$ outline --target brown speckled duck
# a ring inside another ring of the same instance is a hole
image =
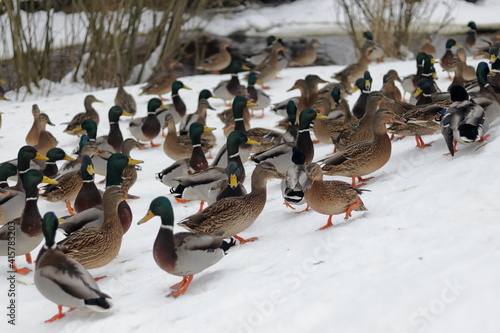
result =
[[[345,213],[345,219],[350,218],[352,210],[359,211],[367,211],[367,209],[359,196],[363,191],[344,182],[340,181],[323,181],[323,171],[319,165],[315,163],[311,163],[305,167],[305,171],[310,180],[310,184],[304,192],[304,198],[311,209],[321,214],[329,215],[327,224],[317,230],[322,230],[333,226],[332,220],[332,216]]]
[[[46,130],[46,125],[56,126],[50,121],[49,115],[42,113],[39,116],[38,120],[39,132],[39,136],[37,144],[34,146],[40,154],[44,155],[51,149],[58,145],[58,141],[53,134]]]
[[[134,97],[130,94],[125,91],[124,86],[124,80],[122,74],[117,73],[115,77],[118,87],[115,97],[114,101],[115,105],[119,106],[129,115],[134,116],[137,111],[137,106]]]
[[[349,91],[352,90],[352,83],[359,78],[362,77],[364,72],[368,69],[368,65],[370,61],[367,56],[373,51],[374,47],[369,45],[361,49],[361,54],[359,59],[357,63],[351,64],[341,71],[331,77],[337,80],[344,84],[344,85]]]
[[[171,293],[166,296],[177,297],[183,295],[186,291],[192,280],[194,275],[213,265],[222,259],[228,250],[236,244],[235,240],[225,241],[221,237],[187,232],[173,234],[174,213],[170,201],[165,197],[157,197],[151,203],[147,213],[137,224],[142,224],[156,216],[161,216],[161,226],[153,246],[153,256],[158,266],[165,271],[171,274],[183,277],[182,281],[170,287]]]
[[[197,68],[197,69],[210,72],[214,72],[218,73],[227,67],[228,67],[231,62],[232,57],[230,52],[227,50],[230,45],[227,41],[221,41],[219,44],[219,52],[208,57],[203,60],[201,64]]]
[[[265,89],[269,89],[269,87],[264,85],[275,78],[279,70],[279,57],[278,53],[285,50],[283,46],[279,43],[274,43],[272,49],[268,58],[260,64],[253,69],[253,71],[258,72],[257,80],[262,83],[262,88]]]
[[[41,112],[37,104],[33,104],[32,108],[33,122],[33,123],[27,135],[25,140],[27,145],[34,146],[38,143],[39,135],[39,129],[38,120]]]
[[[64,132],[69,134],[76,135],[80,135],[85,133],[81,130],[74,131],[82,124],[85,119],[91,119],[95,121],[98,126],[99,122],[99,115],[95,109],[93,108],[92,104],[96,102],[102,103],[102,101],[97,99],[94,95],[87,95],[84,100],[84,106],[86,111],[81,113],[76,114],[68,124]]]
[[[295,66],[300,66],[300,67],[313,65],[317,58],[317,52],[314,46],[322,44],[316,39],[312,39],[305,47],[300,48],[295,51],[293,55],[292,60],[289,65],[290,67]]]
[[[177,80],[177,76],[174,70],[175,67],[180,65],[180,63],[176,61],[170,61],[166,67],[166,71],[162,71],[156,72],[149,78],[145,86],[141,87],[142,91],[139,95],[149,94],[158,95],[160,100],[164,101],[167,100],[160,95],[169,93],[171,91],[172,83]]]
[[[251,188],[251,192],[241,197],[231,197],[222,199],[217,201],[200,212],[183,219],[177,224],[190,231],[225,237],[233,236],[243,243],[256,240],[257,238],[244,239],[236,235],[249,227],[259,216],[263,210],[267,199],[266,185],[268,180],[274,178],[282,179],[284,178],[271,163],[265,162],[258,164],[252,173]]]
[[[387,109],[381,109],[376,112],[371,125],[372,130],[373,140],[361,142],[350,146],[325,159],[321,160],[324,173],[328,175],[338,175],[352,178],[352,185],[356,187],[356,177],[361,181],[365,181],[372,178],[363,179],[362,176],[370,174],[379,169],[387,163],[391,155],[392,148],[391,143],[386,130],[386,123],[393,121],[398,121],[395,114]]]

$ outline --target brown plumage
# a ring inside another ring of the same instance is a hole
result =
[[[39,129],[38,120],[41,112],[37,104],[33,104],[32,108],[33,122],[33,123],[27,135],[25,140],[27,145],[35,146],[38,142],[39,136]]]
[[[124,86],[124,81],[123,76],[118,72],[115,77],[118,87],[115,97],[114,101],[115,105],[120,106],[127,113],[133,116],[137,113],[137,108],[135,100],[133,96],[125,91]]]
[[[323,172],[320,166],[314,162],[305,166],[305,171],[311,183],[304,192],[304,198],[311,209],[321,214],[329,215],[328,223],[318,230],[325,229],[333,225],[331,221],[332,216],[345,213],[345,219],[351,216],[351,210],[362,211],[368,211],[359,196],[363,191],[352,186],[345,182],[339,181],[323,181]]]
[[[275,43],[272,49],[268,58],[252,70],[259,73],[257,79],[262,85],[262,89],[267,89],[270,87],[264,86],[265,83],[274,79],[277,74],[279,70],[279,64],[278,53],[285,50],[280,43]]]
[[[37,144],[34,146],[40,154],[45,155],[50,149],[55,148],[58,144],[58,140],[50,132],[46,130],[46,125],[56,126],[50,121],[50,119],[46,113],[40,113],[38,120],[38,127],[39,135]]]
[[[68,124],[64,132],[69,134],[76,135],[80,135],[85,134],[85,130],[75,132],[74,130],[80,126],[86,119],[90,119],[94,120],[97,125],[99,124],[99,115],[92,105],[94,102],[98,102],[102,103],[102,101],[98,100],[95,96],[91,95],[86,95],[84,102],[84,106],[86,111],[81,113],[76,114]]]
[[[336,108],[342,112],[343,116],[344,117],[331,119],[330,118],[324,119],[316,119],[313,124],[313,132],[317,139],[321,142],[327,144],[333,144],[332,138],[334,140],[337,139],[341,131],[349,124],[357,120],[352,114],[348,102],[342,98],[339,104]],[[323,104],[330,105],[328,99],[322,98],[318,102],[319,105]],[[326,110],[319,113],[323,114]],[[318,111],[317,106],[316,109]]]
[[[175,67],[180,65],[180,63],[176,61],[170,61],[166,67],[166,71],[155,71],[151,77],[148,80],[145,86],[141,87],[142,91],[139,95],[150,94],[159,95],[160,100],[165,100],[161,95],[169,93],[171,90],[173,82],[177,81],[177,76],[174,70]]]
[[[434,58],[436,55],[436,50],[432,42],[431,38],[427,37],[427,39],[426,37],[424,43],[421,47],[419,51],[420,52],[424,52],[424,53],[432,55]]]
[[[358,78],[363,77],[364,72],[368,69],[368,65],[370,61],[367,56],[373,51],[373,46],[366,46],[361,51],[361,55],[357,63],[351,64],[341,71],[331,77],[341,82],[349,91],[353,89],[352,85]]]
[[[103,198],[104,221],[101,226],[92,226],[81,229],[73,233],[65,239],[58,243],[63,248],[66,255],[80,262],[86,269],[102,267],[115,258],[119,251],[121,246],[123,232],[117,210],[119,202],[132,198],[119,186],[111,186],[106,189]]]
[[[381,90],[382,94],[388,98],[389,98],[396,101],[400,101],[402,100],[402,96],[401,92],[397,86],[395,85],[395,81],[397,81],[401,83],[402,81],[399,77],[398,73],[394,70],[389,70],[387,74],[384,75],[383,80],[383,85]]]
[[[307,66],[311,65],[316,61],[317,57],[317,52],[314,46],[322,44],[316,39],[312,39],[309,43],[307,43],[306,47],[301,48],[296,51],[291,62],[290,62],[289,66]]]
[[[230,53],[227,49],[230,45],[227,41],[221,41],[219,45],[219,52],[210,56],[203,60],[203,61],[196,69],[212,72],[213,71],[218,72],[228,67],[231,62],[232,57]]]
[[[395,114],[387,109],[379,109],[376,113],[371,126],[372,130],[373,140],[362,142],[352,145],[328,158],[322,160],[324,173],[328,175],[336,175],[348,177],[352,177],[352,186],[356,185],[356,177],[361,181],[368,180],[360,178],[379,169],[387,163],[391,155],[391,142],[387,134],[386,128],[386,124],[391,121],[395,121]]]
[[[274,178],[280,179],[284,177],[278,173],[275,167],[271,163],[265,162],[258,164],[252,174],[251,185],[251,192],[241,197],[229,197],[217,201],[200,212],[184,219],[177,224],[192,232],[206,233],[212,235],[219,235],[223,237],[235,236],[249,227],[259,216],[263,210],[266,202],[266,185],[268,180]],[[241,237],[236,237],[241,241]]]

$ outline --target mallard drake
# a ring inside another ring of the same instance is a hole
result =
[[[17,256],[25,255],[28,263],[32,263],[30,252],[34,250],[39,245],[43,238],[43,234],[41,228],[41,218],[37,204],[38,198],[38,184],[43,183],[56,184],[55,180],[45,177],[39,170],[31,169],[25,172],[23,182],[23,187],[25,195],[25,200],[20,217],[7,221],[5,225],[0,228],[0,256],[11,256],[12,252]],[[28,269],[17,269],[13,259],[9,259],[10,264],[17,273],[25,275],[31,270]],[[17,238],[12,245],[12,233]]]
[[[175,81],[172,85],[172,100],[173,104],[172,104],[167,107],[161,107],[157,108],[156,112],[156,116],[160,124],[164,124],[166,114],[171,114],[174,118],[175,125],[176,124],[180,123],[186,115],[186,106],[179,94],[179,89],[184,89],[191,90],[191,88],[187,87],[180,81]]]
[[[338,151],[342,151],[354,144],[367,141],[372,141],[373,137],[371,127],[374,118],[378,108],[383,101],[387,101],[387,98],[383,96],[380,91],[373,91],[368,97],[367,104],[367,108],[364,115],[360,120],[348,123],[344,127],[339,133],[336,138],[332,138],[332,141]]]
[[[415,105],[425,105],[429,104],[433,102],[432,95],[432,88],[431,83],[427,78],[424,78],[420,79],[417,85],[417,89],[415,91],[413,95],[416,99],[417,101]]]
[[[333,144],[332,140],[336,140],[342,130],[349,124],[357,120],[352,114],[350,110],[349,105],[347,101],[341,97],[340,89],[336,86],[331,93],[336,104],[336,109],[340,109],[344,117],[337,118],[315,119],[313,126],[313,132],[318,140],[323,143],[328,144]]]
[[[365,78],[360,78],[356,80],[352,93],[358,90],[361,92],[352,109],[352,113],[357,119],[361,119],[365,113],[366,106],[368,97],[371,91],[371,82]],[[365,73],[368,72],[369,71],[365,71]]]
[[[296,209],[291,205],[301,205],[305,203],[304,194],[308,180],[305,170],[305,157],[298,147],[293,147],[293,151],[292,160],[293,164],[287,170],[286,175],[287,179],[282,180],[281,185],[281,189],[284,200],[283,204],[294,210]]]
[[[49,116],[45,113],[41,113],[38,118],[39,132],[39,136],[37,144],[34,146],[40,154],[44,155],[51,149],[57,146],[59,142],[54,136],[53,134],[46,130],[46,125],[55,126],[50,120]]]
[[[163,144],[163,149],[166,155],[173,160],[176,161],[184,159],[189,159],[192,155],[194,146],[189,135],[185,135],[177,136],[176,130],[173,118],[170,114],[165,117],[165,124],[168,128],[167,135]],[[214,147],[214,144],[205,140],[202,140],[200,135],[200,144],[204,155]],[[193,122],[190,127],[197,123],[192,129],[196,131],[200,129],[202,132],[215,130],[214,128],[205,126],[200,122]]]
[[[464,48],[460,47],[461,48],[458,48],[456,52],[456,56],[459,58],[463,65],[463,78],[467,81],[473,80],[476,79],[476,71],[474,67],[469,65],[467,65],[467,58],[466,53]]]
[[[352,90],[352,82],[363,76],[363,73],[368,70],[368,65],[370,61],[368,58],[369,54],[375,49],[371,44],[361,49],[361,55],[357,63],[352,64],[348,66],[341,71],[331,77],[339,81],[350,91]]]
[[[485,62],[480,62],[477,67],[476,73],[477,75],[477,85],[479,89],[480,94],[485,96],[491,99],[497,101],[495,102],[500,103],[500,89],[495,88],[493,83],[489,78],[497,74],[491,74],[488,64]]]
[[[213,95],[208,89],[203,89],[200,93],[198,99],[198,103],[197,110],[193,113],[188,114],[182,119],[179,132],[182,134],[187,134],[189,131],[189,127],[193,122],[199,122],[206,126],[206,115],[208,109],[215,110],[208,101],[209,98],[219,98]]]
[[[192,280],[194,275],[213,265],[222,259],[228,250],[236,244],[233,238],[228,242],[223,240],[222,237],[184,232],[173,234],[174,213],[170,201],[165,197],[157,197],[151,202],[147,214],[137,224],[142,224],[156,216],[161,216],[161,226],[153,246],[153,254],[155,261],[160,268],[171,274],[183,277],[182,281],[169,288],[173,291],[167,296],[172,297],[177,297],[185,293]]]
[[[38,142],[39,136],[40,135],[38,121],[41,112],[37,104],[33,104],[32,108],[33,122],[33,123],[27,135],[25,140],[27,145],[35,146]]]
[[[96,144],[100,150],[110,151],[114,153],[122,151],[123,135],[120,128],[119,123],[120,118],[123,114],[125,116],[129,116],[133,115],[125,111],[121,106],[115,105],[108,110],[108,118],[110,129],[107,135],[96,138]]]
[[[451,38],[447,40],[445,45],[446,49],[444,54],[443,55],[440,60],[440,66],[444,69],[442,70],[446,70],[448,74],[448,78],[451,79],[451,77],[448,70],[446,69],[449,67],[450,63],[454,56],[454,55],[451,49],[453,47],[461,47],[461,45],[457,43],[455,39]]]
[[[300,113],[299,132],[296,142],[284,143],[257,154],[252,155],[251,159],[255,162],[260,164],[264,161],[272,163],[280,173],[285,174],[289,166],[293,164],[292,159],[293,146],[298,147],[304,154],[306,163],[310,163],[314,157],[314,149],[310,134],[311,125],[315,118],[327,118],[317,113],[312,109],[305,109]]]
[[[167,105],[166,107],[159,98],[153,98],[149,100],[147,108],[147,116],[134,119],[129,124],[129,129],[132,135],[139,141],[150,141],[152,147],[156,147],[160,144],[154,144],[153,140],[159,133],[161,129],[161,125],[159,121],[156,113],[157,109],[167,109]]]
[[[174,70],[177,66],[182,65],[177,61],[171,61],[167,65],[165,71],[154,72],[152,76],[148,80],[145,86],[141,87],[142,91],[139,95],[150,94],[158,95],[160,100],[164,101],[167,100],[160,95],[169,93],[171,90],[173,82],[177,80],[177,76]]]
[[[115,76],[115,80],[118,86],[114,101],[115,105],[119,106],[125,111],[126,115],[134,116],[136,114],[137,110],[136,102],[133,96],[125,91],[124,86],[124,81],[123,77],[119,72]]]
[[[457,151],[456,147],[457,143],[468,144],[484,141],[488,136],[485,136],[488,130],[488,125],[485,121],[485,109],[472,100],[469,100],[469,96],[466,90],[461,86],[453,86],[450,91],[451,99],[453,102],[447,110],[441,121],[441,131],[451,155],[453,156]]]
[[[83,158],[81,172],[83,183],[78,192],[74,201],[74,209],[76,213],[78,213],[90,208],[94,207],[102,203],[101,193],[98,189],[94,181],[94,173],[92,164],[90,156],[86,155]]]
[[[500,48],[497,46],[495,46],[490,49],[489,54],[490,52],[490,61],[492,65],[491,71],[487,76],[487,81],[497,93],[500,93],[500,56],[499,58],[500,52]]]
[[[279,70],[279,52],[284,51],[284,47],[279,43],[275,43],[272,49],[268,58],[263,62],[254,68],[253,71],[258,72],[257,80],[262,83],[262,89],[269,89],[269,87],[264,84],[275,78]]]
[[[71,161],[75,161],[75,159],[67,155],[61,148],[56,147],[51,149],[47,152],[46,156],[48,159],[45,164],[45,166],[42,172],[45,176],[52,178],[52,177],[56,177],[59,171],[56,162],[62,160]]]
[[[310,181],[304,193],[304,198],[311,209],[321,214],[329,215],[327,224],[317,230],[323,230],[332,226],[332,216],[345,213],[345,219],[351,217],[352,210],[359,211],[367,211],[367,209],[359,196],[364,191],[341,181],[323,181],[323,169],[317,163],[311,163],[305,167],[305,172]]]
[[[436,55],[436,50],[433,44],[432,45],[432,40],[430,37],[426,37],[424,40],[424,42],[420,48],[419,52],[422,52],[433,56],[434,58]]]
[[[200,211],[205,201],[212,203],[219,193],[224,183],[227,183],[228,178],[227,173],[230,172],[228,167],[225,168],[213,166],[211,167],[183,177],[177,177],[174,179],[178,184],[170,191],[177,199],[190,200],[201,200]],[[242,161],[239,154],[239,150],[242,145],[249,144],[259,144],[250,139],[241,131],[234,131],[227,137],[227,158],[226,165],[232,162],[235,163],[239,171],[237,179],[239,183],[243,184],[246,176]]]
[[[74,171],[63,175],[56,179],[58,184],[51,185],[47,185],[41,195],[43,197],[50,202],[57,202],[61,201],[65,202],[67,210],[71,215],[75,215],[75,212],[70,203],[76,199],[83,185],[85,180],[89,181],[93,183],[94,173],[92,163],[90,156],[84,155],[82,161],[80,171]],[[95,190],[86,194],[95,194]],[[94,199],[89,197],[88,199]]]
[[[213,89],[215,96],[222,99],[226,106],[230,107],[231,103],[230,101],[238,95],[243,95],[244,87],[240,83],[238,73],[244,70],[249,70],[248,66],[244,66],[239,60],[233,60],[230,65],[229,70],[231,74],[231,80],[226,80],[220,81],[218,85]]]
[[[242,243],[256,240],[256,237],[244,239],[236,235],[246,229],[256,220],[263,210],[266,202],[266,185],[268,180],[274,178],[282,179],[284,178],[271,163],[264,162],[257,165],[252,174],[251,185],[251,192],[241,197],[229,197],[217,201],[200,212],[183,219],[177,224],[190,231],[225,237],[233,236]]]
[[[395,85],[395,81],[402,83],[402,81],[399,77],[399,76],[396,70],[390,69],[383,77],[383,85],[381,89],[381,91],[386,97],[396,101],[400,101],[402,100],[402,96],[401,92],[397,86]]]
[[[219,52],[208,57],[203,60],[201,64],[196,67],[199,70],[210,72],[214,72],[218,74],[224,69],[230,65],[232,57],[231,54],[228,50],[228,47],[231,45],[226,41],[221,41],[219,44]]]
[[[230,161],[226,168],[226,172],[227,180],[220,182],[217,187],[212,187],[209,192],[207,201],[209,205],[216,201],[229,197],[237,197],[242,196],[248,194],[242,182],[238,180],[242,172],[242,168],[240,168],[236,162]]]
[[[33,159],[41,160],[45,161],[49,159],[37,151],[34,147],[27,145],[20,148],[18,152],[17,159],[8,161],[12,163],[17,163],[18,176],[16,185],[8,188],[10,192],[11,189],[23,192],[23,182],[24,174],[29,170],[31,166],[30,164]]]
[[[34,280],[35,285],[41,294],[49,300],[57,304],[59,313],[44,322],[52,322],[65,316],[61,307],[66,306],[74,309],[86,307],[94,311],[108,311],[112,306],[110,299],[111,297],[101,291],[94,279],[82,265],[78,261],[67,257],[55,243],[55,236],[58,226],[58,220],[53,212],[48,212],[43,215],[42,228],[45,239],[45,244],[41,249],[37,257],[35,269]]]
[[[422,75],[423,70],[424,62],[426,59],[427,54],[423,52],[419,52],[416,57],[416,62],[417,70],[416,74],[410,75],[403,78],[402,82],[402,86],[404,91],[403,98],[402,100],[405,101],[404,95],[407,93],[411,94],[410,95],[414,93],[415,89],[417,88],[417,84],[420,79]]]
[[[325,174],[343,176],[352,178],[352,186],[356,186],[356,177],[361,181],[365,181],[372,178],[363,179],[362,176],[370,174],[379,169],[387,163],[391,155],[391,142],[387,134],[386,125],[389,122],[397,122],[395,114],[387,109],[379,109],[376,113],[371,124],[373,139],[372,141],[367,141],[354,144],[320,161],[322,164],[322,168]]]
[[[467,25],[470,29],[468,31],[465,39],[465,43],[470,50],[477,56],[484,54],[493,46],[491,39],[484,36],[479,36],[477,32],[478,29],[476,24],[474,21],[470,21]]]
[[[10,177],[17,175],[17,167],[13,164],[9,162],[5,162],[1,164],[0,165],[0,189],[4,189],[10,186],[9,185],[7,179]],[[1,215],[1,210],[0,213]]]
[[[81,135],[83,132],[74,130],[85,120],[90,119],[94,120],[99,125],[99,115],[95,109],[93,108],[92,104],[96,102],[102,103],[102,101],[97,99],[94,95],[86,95],[84,102],[85,112],[79,113],[73,117],[73,119],[68,123],[66,128],[63,132],[74,135]]]
[[[103,205],[101,204],[88,209],[67,218],[60,224],[60,228],[68,235],[82,228],[92,226],[101,226],[104,220]],[[125,183],[127,179],[124,179],[124,170],[129,166],[133,166],[143,162],[131,158],[122,153],[116,153],[111,155],[107,165],[108,175],[106,179],[106,188],[113,186],[118,186]],[[122,229],[122,233],[125,234],[130,227],[133,216],[130,207],[126,201],[123,201],[118,204],[118,213]],[[123,190],[128,191],[128,188],[121,186]],[[139,197],[130,196],[137,199]]]
[[[256,89],[254,85],[261,83],[257,79],[258,73],[253,72],[249,74],[247,83],[247,96],[252,102],[256,104],[255,106],[249,107],[252,113],[251,116],[254,117],[254,110],[261,110],[262,112],[261,116],[256,118],[264,118],[264,109],[270,105],[271,101],[271,97],[259,89]]]
[[[87,155],[92,156],[98,152],[99,150],[95,141],[90,141],[88,135],[84,134],[80,138],[78,149],[73,152],[79,156],[73,161],[68,161],[63,164],[59,169],[56,178],[70,172],[80,170],[81,165],[83,156]]]
[[[308,42],[306,46],[295,50],[292,55],[292,59],[289,64],[290,67],[295,66],[300,66],[300,67],[313,65],[317,58],[317,52],[314,46],[322,44],[316,39],[312,39],[312,40]]]
[[[102,267],[107,264],[116,257],[120,249],[123,235],[123,230],[118,211],[118,207],[119,203],[127,199],[133,199],[137,198],[126,193],[124,189],[119,186],[110,186],[106,188],[103,197],[103,206],[104,218],[101,226],[89,226],[78,230],[72,233],[58,244],[63,250],[67,256],[76,260],[86,269]]]
[[[370,31],[366,31],[362,33],[365,39],[364,43],[361,47],[361,50],[368,49],[369,51],[367,55],[368,60],[372,61],[376,61],[380,63],[384,55],[384,51],[380,45],[373,40],[374,37],[372,32]]]

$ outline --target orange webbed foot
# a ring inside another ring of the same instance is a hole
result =
[[[311,209],[308,204],[307,206],[304,210],[296,212],[294,213],[299,214],[305,212],[307,212],[311,210]]]
[[[328,220],[327,224],[326,224],[318,229],[317,230],[317,231],[326,229],[333,226],[333,224],[331,220],[332,220],[332,215],[330,215],[328,219]]]
[[[244,244],[248,242],[253,242],[259,239],[257,238],[259,237],[253,237],[245,239],[239,236],[235,235],[233,237],[237,239],[240,243],[240,244]]]
[[[284,201],[283,204],[284,205],[289,208],[293,210],[295,210],[297,209],[292,206],[286,201]]]
[[[55,315],[51,318],[45,321],[46,323],[48,322],[52,322],[62,318],[65,316],[65,313],[62,312],[62,306],[59,306],[58,304],[58,314]]]

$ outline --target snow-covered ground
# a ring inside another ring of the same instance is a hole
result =
[[[158,219],[141,226],[134,224],[125,236],[119,255],[108,266],[90,271],[95,276],[108,275],[99,284],[102,290],[112,295],[115,306],[109,313],[94,313],[84,310],[74,311],[55,323],[42,323],[56,313],[56,306],[39,294],[33,283],[33,274],[18,277],[16,288],[17,328],[27,332],[140,332],[160,329],[189,332],[321,332],[334,330],[341,332],[498,332],[497,313],[500,290],[498,286],[500,250],[498,243],[499,193],[497,179],[500,169],[498,162],[500,148],[497,139],[500,134],[497,120],[490,130],[491,137],[486,145],[459,146],[460,151],[453,157],[443,155],[447,150],[440,133],[423,139],[433,145],[425,150],[417,149],[412,138],[394,142],[392,158],[367,185],[363,200],[370,211],[356,213],[345,223],[341,215],[334,218],[335,227],[322,231],[316,231],[328,218],[313,211],[298,215],[284,206],[279,181],[271,180],[268,185],[269,196],[263,214],[242,236],[260,236],[258,242],[245,244],[217,264],[196,276],[186,294],[178,299],[165,298],[169,286],[180,280],[156,267],[151,251],[160,223]],[[31,105],[36,102],[57,126],[49,128],[66,152],[71,152],[79,140],[62,132],[64,122],[83,109],[84,92],[75,93],[76,87],[57,86],[55,97],[28,97],[26,102],[1,102],[3,125],[0,132],[0,151],[4,161],[15,157],[31,124]],[[146,161],[131,192],[141,198],[130,202],[136,222],[145,214],[152,199],[170,190],[154,178],[156,173],[173,162],[159,148],[133,151],[132,157]],[[312,72],[327,80],[340,66],[286,69],[280,73],[283,79],[270,82],[272,101],[278,101],[297,94],[284,92],[297,80]],[[204,88],[213,88],[224,76],[207,75],[182,78],[183,82],[194,90],[180,92],[191,113],[195,110],[198,92]],[[415,72],[415,64],[411,62],[370,64],[374,89],[380,89],[383,74],[393,67],[403,76]],[[92,92],[105,103],[96,105],[102,120],[98,133],[102,135],[108,132],[107,112],[112,105],[116,89]],[[0,281],[0,326],[3,332],[15,331],[7,324],[8,282],[3,277]],[[197,211],[198,202],[180,204],[173,202],[177,221]],[[67,214],[63,203],[47,203],[42,198],[39,203],[41,213],[51,210],[58,215]],[[219,146],[225,141],[216,112],[209,111],[207,124],[215,127]],[[267,110],[265,119],[252,119],[252,126],[272,127],[280,118]],[[139,114],[145,114],[148,96],[139,96],[139,85],[126,88],[137,98]],[[331,152],[332,146],[316,144],[315,161]],[[441,88],[446,89],[449,82],[438,68]],[[211,100],[212,105],[219,111],[225,109],[221,100]],[[0,269],[5,278],[8,262],[3,258]],[[130,136],[124,119],[120,124],[124,135]],[[249,175],[255,167],[249,161],[245,166]],[[351,106],[359,95],[355,94],[349,98]],[[24,257],[17,260],[20,267],[25,267]]]

